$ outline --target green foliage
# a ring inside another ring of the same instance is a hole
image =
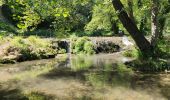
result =
[[[131,57],[138,58],[142,58],[142,53],[136,48],[132,48],[134,49],[127,50],[123,52],[123,55],[126,57]]]
[[[27,38],[29,45],[34,45],[36,47],[34,48],[42,47],[46,48],[44,47],[50,47],[51,44],[50,43],[48,40],[44,40],[38,37],[34,36],[30,36]]]
[[[10,8],[13,14],[12,16],[14,21],[16,22],[17,27],[23,30],[24,31],[28,29],[33,30],[37,27],[38,23],[39,24],[44,20],[46,19],[47,21],[49,17],[55,18],[56,17],[61,17],[59,16],[68,17],[69,15],[69,10],[65,7],[63,6],[65,5],[60,2],[62,1],[57,1],[53,0],[49,1],[45,0],[46,1],[27,0],[8,0],[8,2],[6,2],[6,6],[7,4]]]
[[[169,35],[163,38],[164,39],[159,40],[158,45],[155,51],[156,51],[156,55],[161,58],[169,58],[170,56],[170,40]]]
[[[116,23],[117,30],[125,30],[123,26],[118,19],[117,12],[113,9],[112,4],[110,0],[97,0],[99,1],[91,0],[45,0],[41,1],[33,0],[1,0],[0,4],[5,4],[3,5],[7,8],[3,8],[9,10],[3,12],[12,12],[5,16],[7,19],[11,18],[13,24],[21,30],[16,31],[23,34],[20,35],[27,35],[25,36],[31,35],[46,36],[52,36],[65,37],[69,35],[73,32],[78,36],[110,36],[116,33],[114,27],[114,23]],[[132,2],[132,6],[128,5],[129,0],[121,0],[125,7],[124,11],[125,9],[129,14],[132,7],[135,18],[134,17],[135,22],[142,33],[146,34],[150,33],[150,27],[151,23],[150,16],[151,1],[148,0],[142,1],[137,0]],[[168,29],[168,21],[164,21],[164,19],[168,19],[169,15],[169,0],[161,0],[159,8],[160,12],[158,20],[166,23],[161,23],[160,22],[161,26],[165,26],[166,30]],[[8,24],[1,22],[0,25],[0,29],[11,32],[18,30]],[[49,30],[51,30],[49,34],[48,33]],[[48,31],[43,31],[47,29]]]
[[[25,48],[29,46],[27,45],[26,44],[23,38],[21,37],[13,37],[15,38],[11,39],[11,45],[15,47],[21,48]]]
[[[93,62],[91,58],[87,56],[87,58],[84,58],[84,55],[79,55],[75,57],[74,56],[71,60],[71,65],[72,63],[71,68],[73,71],[81,71],[88,70],[91,66],[92,68]]]
[[[23,33],[25,35],[23,36],[28,36],[32,35],[39,36],[48,37],[52,37],[56,36],[55,32],[53,30],[49,29],[36,29],[38,30],[31,31],[27,31]]]
[[[13,26],[8,23],[0,21],[0,31],[1,31],[0,35],[9,35],[10,34],[17,33],[17,28]]]
[[[130,82],[131,78],[134,74],[134,73],[131,68],[127,68],[127,66],[123,64],[119,64],[115,66],[115,68],[112,67],[114,66],[110,63],[106,63],[102,65],[101,65],[103,69],[101,70],[103,71],[91,72],[87,74],[86,75],[86,80],[92,85],[96,87],[102,87],[107,85],[110,84],[113,86],[120,85],[120,84],[124,86],[130,86],[129,80]],[[113,72],[115,73],[113,76]],[[116,74],[115,72],[116,70]]]
[[[94,46],[92,42],[91,41],[87,41],[86,43],[85,41],[84,48],[84,52],[88,54],[94,54],[95,53],[94,48]]]
[[[170,67],[168,67],[167,61],[161,59],[157,59],[149,58],[151,59],[143,60],[145,59],[140,59],[133,61],[127,64],[136,70],[144,72],[159,72],[167,70],[170,70]]]
[[[99,1],[96,3],[95,4],[93,7],[92,13],[93,12],[91,21],[86,25],[85,30],[88,31],[92,32],[94,35],[98,35],[96,34],[97,32],[98,34],[99,35],[104,35],[101,33],[107,33],[108,31],[112,31],[112,25],[115,20],[117,20],[117,17],[115,17],[116,15],[114,9],[112,9],[112,6],[110,0],[109,2],[106,0],[102,1]]]
[[[58,52],[58,54],[65,54],[66,52],[66,50],[64,49],[59,49]]]
[[[51,45],[51,42],[47,40],[39,38],[40,37],[31,36],[27,38],[19,37],[14,37],[14,38],[9,40],[9,45],[10,46],[6,47],[6,53],[4,54],[7,54],[6,56],[8,57],[8,53],[9,55],[10,53],[14,53],[14,54],[17,58],[13,60],[23,61],[28,60],[40,59],[53,57],[57,54],[57,50],[53,49]]]
[[[36,0],[6,0],[5,5],[7,5],[12,13],[11,15],[8,15],[19,29],[21,29],[21,32],[30,31],[32,31],[38,28],[50,28],[57,32],[56,33],[60,32],[64,32],[63,35],[65,32],[72,31],[83,30],[83,29],[85,25],[89,20],[90,12],[92,4],[92,2],[87,2],[88,0],[80,2],[81,1],[75,0],[71,1],[59,0],[61,1],[51,0],[38,1]]]
[[[72,43],[73,41],[72,45],[73,53],[77,53],[75,54],[81,53],[90,54],[94,54],[95,53],[93,43],[90,41],[91,40],[86,37],[80,37],[82,38],[73,39]]]

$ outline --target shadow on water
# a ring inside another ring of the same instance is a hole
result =
[[[160,73],[154,73],[150,74],[146,73],[148,74],[144,73],[137,73],[137,75],[134,79],[134,83],[133,87],[134,89],[139,88],[145,90],[147,90],[152,93],[154,91],[156,91],[162,95],[169,100],[170,98],[170,74]]]
[[[44,98],[48,98],[52,97],[58,100],[118,100],[116,99],[122,100],[126,99],[127,100],[148,100],[152,99],[157,100],[168,100],[170,97],[169,93],[170,93],[170,74],[163,74],[159,73],[155,74],[150,74],[135,72],[120,62],[117,62],[122,58],[118,56],[108,55],[83,56],[76,56],[72,55],[74,56],[69,56],[65,59],[59,62],[55,60],[49,61],[41,61],[46,64],[38,63],[32,64],[29,62],[31,66],[28,68],[19,67],[22,69],[18,69],[14,71],[4,70],[0,69],[2,74],[2,75],[6,75],[1,71],[7,71],[8,76],[13,77],[11,79],[16,79],[17,76],[17,82],[7,82],[1,85],[0,86],[0,97],[4,99],[1,100],[9,100],[4,98],[9,95],[13,97],[16,97],[16,100],[20,100],[20,98],[24,98],[26,100],[47,100]],[[1,88],[3,86],[7,83],[11,84],[16,88],[10,89],[6,88],[6,89]],[[29,99],[34,97],[37,98],[42,98],[40,99]],[[49,94],[52,95],[54,96],[49,96]],[[25,64],[21,64],[20,66]]]
[[[12,88],[10,84],[9,83],[7,87],[4,87],[6,88],[0,86],[0,100],[56,100],[53,98],[55,97],[51,95],[47,95],[43,93],[35,91],[27,93],[23,93],[21,89],[18,87],[19,88],[13,87]]]
[[[26,98],[22,95],[20,90],[16,89],[12,89],[14,90],[0,90],[0,97],[1,99],[0,100],[27,100],[27,98]]]

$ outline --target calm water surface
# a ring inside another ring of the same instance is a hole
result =
[[[144,74],[137,72],[131,70],[121,63],[129,59],[123,57],[119,54],[115,53],[116,54],[103,54],[91,56],[79,56],[69,55],[66,57],[60,56],[55,59],[47,60],[41,60],[25,62],[17,64],[11,65],[0,65],[0,100],[18,100],[22,97],[21,94],[29,93],[30,92],[34,92],[45,95],[47,100],[53,99],[56,100],[170,100],[170,74],[157,73],[153,74]],[[34,100],[33,98],[29,100]]]

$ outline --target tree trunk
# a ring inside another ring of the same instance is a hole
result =
[[[128,14],[132,21],[135,23],[135,20],[133,12],[133,0],[127,0],[128,6],[128,10],[129,8]]]
[[[151,33],[152,35],[151,40],[151,44],[154,48],[156,46],[160,35],[159,29],[158,16],[159,11],[158,8],[159,4],[157,3],[160,1],[156,0],[152,0],[151,16]]]
[[[147,53],[151,51],[151,46],[149,42],[139,30],[136,25],[134,22],[133,24],[133,22],[124,9],[124,7],[120,0],[112,0],[112,3],[116,11],[118,11],[118,16],[123,25],[130,34],[141,51],[143,53]]]
[[[118,35],[119,29],[118,24],[117,26],[117,21],[113,21],[115,22],[112,22],[112,30],[114,34]]]

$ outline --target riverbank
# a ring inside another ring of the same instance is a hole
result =
[[[57,55],[61,54],[65,54],[70,53],[68,54],[83,55],[87,56],[90,55],[94,55],[102,53],[107,54],[111,54],[116,52],[121,54],[123,56],[131,58],[135,60],[130,62],[128,61],[123,62],[128,66],[131,67],[135,70],[140,71],[150,72],[165,71],[170,70],[169,64],[167,62],[169,55],[168,53],[169,49],[168,45],[163,45],[169,43],[169,40],[165,38],[165,41],[161,41],[158,46],[159,46],[160,52],[158,52],[156,56],[159,56],[159,58],[146,58],[141,55],[140,51],[136,49],[133,43],[126,37],[97,37],[99,38],[93,37],[73,37],[66,39],[58,39],[40,38],[35,36],[31,36],[26,38],[20,37],[10,37],[12,38],[7,37],[1,38],[0,47],[0,63],[5,64],[14,63],[33,60],[42,59],[46,59],[58,57]]]
[[[7,63],[13,63],[25,61],[30,60],[42,59],[53,58],[57,55],[57,50],[53,49],[53,48],[50,41],[33,36],[31,36],[27,38],[19,37],[15,37],[11,38],[7,37],[2,38],[1,41],[0,58],[0,63],[6,64]]]
[[[76,54],[86,54],[88,55],[102,53],[110,53],[119,52],[121,49],[123,45],[122,40],[121,42],[121,37],[104,38],[101,37],[101,38],[83,37],[75,37],[63,40],[61,39],[54,39],[40,38],[35,36],[31,36],[26,38],[22,37],[1,37],[0,44],[0,63],[4,64],[11,63],[21,62],[30,60],[43,59],[55,58],[57,54],[63,54],[67,53]]]

